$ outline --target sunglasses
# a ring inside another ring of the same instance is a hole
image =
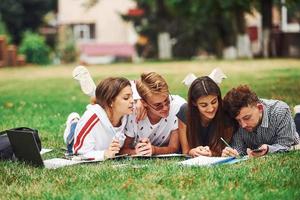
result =
[[[155,105],[148,103],[144,98],[144,100],[149,106],[150,107],[156,111],[159,111],[163,109],[165,105],[166,106],[169,106],[171,101],[173,100],[172,96],[170,95],[168,95],[168,96],[164,102],[155,104]]]

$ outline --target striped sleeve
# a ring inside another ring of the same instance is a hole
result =
[[[76,130],[77,133],[75,138],[74,143],[73,149],[75,154],[83,154],[93,149],[93,146],[91,145],[93,142],[88,140],[91,140],[92,137],[87,137],[90,135],[91,131],[95,125],[99,120],[99,119],[96,114],[93,114],[86,122],[81,128],[80,130]],[[88,139],[89,138],[91,139]]]
[[[245,140],[243,136],[243,133],[241,129],[239,129],[235,134],[234,132],[233,137],[231,143],[232,148],[237,150],[239,154],[239,155],[243,156],[247,154],[246,152],[247,148],[247,145],[245,144]]]
[[[278,126],[276,127],[276,131],[277,130],[275,135],[276,139],[271,145],[268,145],[270,153],[286,151],[293,145],[299,143],[299,137],[296,131],[296,128],[294,123],[290,112],[288,108],[284,109],[282,109],[278,114],[277,118],[278,122]]]

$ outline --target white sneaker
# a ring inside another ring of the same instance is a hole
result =
[[[181,82],[188,87],[190,87],[190,86],[195,79],[197,79],[197,78],[194,74],[190,73],[184,78],[185,79]]]
[[[86,68],[87,67],[82,66],[78,66],[73,70],[72,75],[75,80],[79,81],[79,83],[84,94],[89,95],[87,96],[93,97],[95,96],[96,86],[89,72]]]
[[[294,108],[294,112],[295,114],[300,113],[300,105],[296,105]]]
[[[208,76],[218,84],[221,84],[224,78],[225,80],[227,77],[220,68],[215,68]]]
[[[77,113],[75,112],[71,112],[73,113],[70,113],[68,117],[67,116],[66,127],[64,133],[64,142],[67,143],[67,139],[70,132],[70,130],[72,123],[77,122],[79,121],[80,117],[81,116]]]

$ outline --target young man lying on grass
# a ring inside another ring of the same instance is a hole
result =
[[[248,154],[251,157],[257,157],[265,155],[269,153],[281,152],[288,151],[291,147],[291,146],[299,144],[299,137],[288,105],[282,101],[276,100],[259,99],[255,93],[247,86],[239,86],[239,87],[231,89],[224,98],[224,108],[232,118],[234,118],[239,125],[238,131],[234,134],[232,142],[232,148],[226,147],[222,152],[222,156],[235,156]]]

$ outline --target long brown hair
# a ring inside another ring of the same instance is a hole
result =
[[[216,83],[212,79],[207,76],[203,76],[205,77],[200,77],[193,81],[189,89],[188,94],[188,102],[187,125],[187,134],[188,142],[191,148],[194,148],[201,145],[204,145],[204,134],[200,130],[202,118],[199,111],[196,103],[198,98],[209,95],[213,95],[217,96],[218,102],[218,106],[217,111],[215,116],[210,123],[211,123],[211,132],[209,138],[208,144],[214,155],[220,155],[222,150],[226,146],[220,141],[220,137],[222,137],[227,141],[231,140],[233,132],[233,126],[227,122],[229,122],[228,118],[223,111],[222,98],[220,89]]]
[[[110,108],[110,106],[121,91],[123,89],[128,86],[130,86],[130,82],[125,78],[121,77],[110,77],[101,81],[98,85],[96,89],[96,103],[100,105],[103,108]]]

